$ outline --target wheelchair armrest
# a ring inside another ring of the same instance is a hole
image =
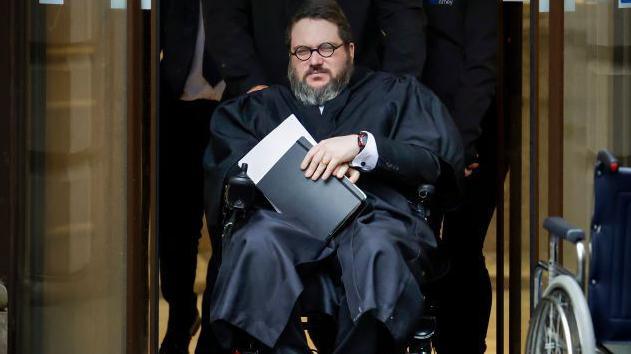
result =
[[[550,257],[548,269],[551,281],[554,276],[563,271],[557,265],[558,251],[558,238],[572,242],[576,246],[577,258],[577,273],[575,277],[581,288],[583,288],[585,284],[585,274],[586,262],[584,245],[582,241],[585,239],[585,234],[583,230],[572,225],[560,217],[549,217],[544,220],[544,228],[550,232],[553,236],[550,240],[550,246],[549,253]]]
[[[550,232],[554,235],[563,239],[571,242],[575,244],[584,240],[585,234],[583,230],[579,228],[573,226],[561,217],[547,217],[544,222],[544,228]]]

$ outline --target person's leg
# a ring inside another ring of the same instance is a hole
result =
[[[275,354],[311,354],[301,322],[300,300],[298,301],[285,328],[279,338],[274,348],[271,349],[270,353]]]
[[[344,233],[339,236],[338,258],[342,269],[342,279],[345,291],[346,301],[341,305],[347,312],[354,325],[345,320],[346,312],[342,312],[339,323],[348,323],[345,327],[341,327],[337,353],[342,353],[353,345],[343,343],[354,343],[368,337],[367,333],[377,336],[377,343],[384,347],[382,352],[396,353],[398,348],[403,346],[414,332],[422,314],[424,299],[417,281],[412,270],[419,267],[419,261],[424,253],[421,249],[424,237],[433,235],[427,225],[419,219],[393,217],[391,212],[375,210],[361,217]],[[372,342],[364,350],[375,347]]]
[[[368,313],[363,315],[358,321],[353,321],[344,298],[340,307],[337,320],[337,331],[334,354],[350,354],[354,353],[361,354],[394,354],[403,352],[402,348],[397,348],[391,335],[383,323],[377,320],[373,315]]]
[[[466,179],[466,194],[462,205],[456,210],[445,215],[442,238],[450,263],[449,272],[441,282],[438,319],[438,350],[440,354],[463,353],[483,353],[487,347],[485,341],[492,302],[492,287],[483,252],[485,237],[496,205],[497,187],[497,153],[495,147],[495,130],[490,127],[479,145],[481,159],[479,169]],[[492,118],[487,123],[495,122]]]
[[[162,102],[159,137],[158,216],[158,234],[161,288],[164,298],[169,304],[169,317],[166,335],[161,347],[162,353],[188,353],[188,344],[198,318],[195,294],[193,290],[196,271],[198,242],[202,225],[203,207],[203,185],[202,158],[203,150],[208,140],[208,123],[215,104],[208,101],[188,102],[164,98]]]
[[[222,264],[212,293],[209,312],[213,330],[217,336],[221,345],[228,349],[235,344],[235,327],[249,334],[269,348],[275,348],[289,321],[293,310],[304,288],[302,276],[297,269],[300,265],[318,263],[332,254],[333,249],[325,246],[324,242],[311,236],[308,231],[294,220],[271,210],[255,210],[243,225],[236,229],[231,238],[223,240]]]
[[[220,230],[209,230],[209,234],[211,242],[212,254],[207,267],[206,278],[206,284],[202,301],[202,321],[200,334],[195,351],[196,354],[218,354],[226,352],[221,346],[211,327],[209,318],[212,290],[214,288],[221,263],[222,254],[221,235]]]

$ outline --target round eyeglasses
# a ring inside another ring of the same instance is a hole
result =
[[[316,48],[312,48],[305,46],[298,46],[294,51],[289,53],[297,58],[302,61],[306,61],[310,59],[313,53],[314,52],[318,52],[319,55],[325,58],[331,57],[334,54],[335,50],[339,48],[344,45],[344,43],[337,45],[327,42],[321,44]]]

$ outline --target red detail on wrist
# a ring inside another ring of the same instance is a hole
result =
[[[360,152],[364,149],[367,143],[368,139],[368,134],[365,132],[360,132],[359,134],[358,132],[357,139],[358,145]]]

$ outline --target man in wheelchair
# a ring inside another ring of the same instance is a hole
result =
[[[221,195],[226,179],[238,172],[237,161],[289,115],[294,114],[319,143],[310,150],[299,168],[312,180],[348,177],[364,191],[368,199],[362,212],[342,228],[331,242],[325,244],[297,221],[275,211],[263,202],[259,203],[230,237],[223,240],[222,263],[213,291],[210,312],[214,330],[221,344],[230,349],[239,338],[246,337],[256,341],[263,352],[284,353],[310,353],[298,317],[305,313],[326,314],[333,322],[330,352],[338,353],[399,353],[420,319],[424,300],[422,288],[428,253],[437,246],[432,230],[408,202],[420,184],[435,183],[440,191],[439,205],[449,208],[458,197],[464,168],[459,134],[440,100],[414,78],[367,71],[353,66],[355,47],[348,22],[335,0],[306,1],[289,24],[287,38],[290,60],[288,71],[291,88],[273,87],[228,101],[217,109],[211,121],[211,142],[206,153],[208,215],[211,229],[217,230],[220,223]]]

